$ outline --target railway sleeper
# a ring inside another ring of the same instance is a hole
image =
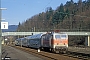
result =
[[[84,54],[84,53],[72,52],[68,51],[68,56],[71,57],[81,59],[86,60],[90,59],[90,55]]]

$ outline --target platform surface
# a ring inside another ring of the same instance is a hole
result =
[[[3,59],[5,55],[7,59],[10,58],[10,60],[45,60],[31,54],[29,54],[20,50],[14,48],[10,46],[5,46],[1,49],[3,49],[2,53],[3,51],[2,58]]]

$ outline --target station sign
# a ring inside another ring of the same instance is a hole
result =
[[[8,22],[1,22],[1,29],[8,29]]]

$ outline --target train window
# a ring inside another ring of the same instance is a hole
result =
[[[61,35],[61,38],[67,38],[67,36],[65,35]]]
[[[55,35],[55,38],[60,38],[60,35]]]

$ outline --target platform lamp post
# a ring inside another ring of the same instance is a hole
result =
[[[1,5],[0,6],[0,60],[2,59],[1,55],[2,57],[2,42],[1,44],[2,40],[2,34],[1,25],[1,21],[6,19],[2,19],[2,10],[6,10],[8,8],[1,8]],[[1,0],[0,3],[1,4]]]

